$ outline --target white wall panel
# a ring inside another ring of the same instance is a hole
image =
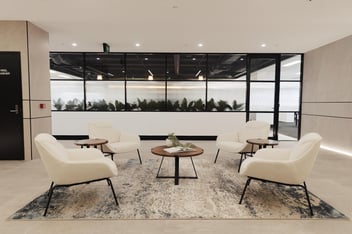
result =
[[[203,112],[130,112],[63,112],[52,112],[52,133],[55,135],[88,135],[88,123],[96,121],[109,121],[116,127],[126,132],[135,133],[139,135],[166,135],[171,132],[173,132],[177,135],[191,135],[212,136],[220,134],[218,133],[230,132],[240,128],[245,122],[245,113],[241,112],[225,113]]]

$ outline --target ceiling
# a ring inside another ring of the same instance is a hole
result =
[[[0,0],[1,8],[0,20],[27,20],[50,33],[50,51],[83,51],[98,52],[103,50],[102,43],[109,43],[111,52],[223,52],[246,53],[303,53],[352,34],[352,0],[220,0],[215,1],[207,0],[73,0]],[[76,42],[78,46],[72,47],[72,42]],[[198,43],[202,43],[204,47],[197,47]],[[135,43],[140,43],[141,47],[136,47]],[[268,46],[260,47],[264,42]]]

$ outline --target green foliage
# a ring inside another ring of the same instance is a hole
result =
[[[72,99],[74,100],[70,100],[66,103],[65,108],[65,110],[70,111],[76,111],[83,110],[83,102],[79,100],[76,98]]]
[[[53,102],[53,106],[54,106],[56,110],[62,110],[62,109],[64,105],[64,101],[60,98],[57,98],[59,99],[55,101],[54,99]]]
[[[137,102],[124,104],[124,103],[117,100],[113,103],[112,102],[108,102],[104,99],[87,103],[87,107],[86,107],[88,111],[160,111],[181,112],[196,112],[205,111],[205,105],[202,99],[195,100],[189,101],[184,97],[181,102],[177,100],[173,102],[169,99],[166,104],[164,100],[150,100],[144,99],[142,100],[138,98]],[[233,101],[232,106],[226,101],[220,100],[216,102],[212,97],[207,104],[207,111],[217,111],[221,112],[228,111],[240,111],[244,109],[244,104],[238,104],[236,100]],[[66,106],[63,100],[60,97],[57,101],[53,100],[53,106],[57,109],[55,110],[73,111],[83,110],[83,102],[76,98],[72,100],[67,101]]]
[[[194,148],[195,146],[194,144],[190,143],[188,143],[182,144],[174,134],[175,133],[169,133],[168,136],[168,138],[166,138],[172,142],[172,147],[175,147],[180,146],[187,149],[188,148]]]
[[[87,110],[94,111],[106,111],[108,110],[108,106],[107,102],[103,99],[101,100],[96,102],[90,103],[92,102],[88,102],[87,109]]]

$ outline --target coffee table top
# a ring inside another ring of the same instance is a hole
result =
[[[96,139],[87,139],[76,141],[75,144],[79,146],[93,146],[102,145],[108,143],[108,140],[104,139],[94,138]]]
[[[266,139],[262,139],[258,138],[259,139],[248,139],[247,142],[248,143],[257,145],[270,146],[278,145],[278,141]]]
[[[163,146],[161,146],[153,147],[151,150],[152,153],[159,156],[170,157],[191,157],[201,155],[204,151],[202,148],[198,147],[197,146],[188,151],[179,151],[174,153],[170,153],[164,150],[164,149],[171,148],[163,144]]]

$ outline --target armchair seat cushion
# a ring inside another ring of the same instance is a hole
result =
[[[139,146],[138,142],[117,142],[113,143],[107,144],[108,148],[113,152],[116,153],[124,153],[134,151],[139,148]]]
[[[244,148],[245,148],[247,144],[239,142],[229,141],[221,141],[223,142],[218,142],[217,145],[218,148],[226,152],[234,153],[238,153],[239,152]]]

